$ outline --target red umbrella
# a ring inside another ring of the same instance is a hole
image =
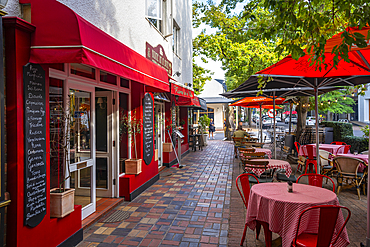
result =
[[[273,105],[262,105],[261,108],[264,109],[273,109]],[[260,108],[257,106],[243,106],[246,108]],[[283,108],[279,106],[275,106],[275,109],[281,109]]]
[[[233,106],[252,107],[259,107],[260,109],[260,119],[262,119],[262,106],[265,105],[271,105],[276,108],[275,104],[282,104],[285,100],[285,98],[271,98],[259,96],[260,97],[246,97],[230,105]],[[262,143],[262,125],[260,120],[260,139]],[[275,124],[275,115],[274,117],[274,126]],[[276,156],[276,151],[275,154]]]
[[[282,114],[290,114],[290,111],[287,111]],[[292,114],[297,114],[297,112],[296,111],[292,111]]]

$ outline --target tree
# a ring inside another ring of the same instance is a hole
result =
[[[205,89],[203,89],[206,82],[207,81],[212,79],[211,75],[213,75],[213,73],[209,70],[197,65],[194,60],[194,57],[193,59],[193,86],[194,92],[196,95],[200,95],[200,93]]]
[[[245,32],[246,20],[243,15],[243,13],[233,14],[228,13],[221,5],[216,6],[212,1],[208,1],[208,5],[196,2],[193,3],[193,26],[198,28],[201,24],[205,24],[214,29],[214,33],[208,34],[205,29],[193,40],[193,52],[194,56],[198,56],[202,55],[213,60],[222,62],[222,69],[226,71],[225,76],[233,79],[234,88],[243,82],[256,72],[278,61],[278,57],[274,51],[276,46],[275,41],[256,39],[247,32]],[[262,14],[259,10],[254,13]]]
[[[346,31],[346,27],[357,27],[361,28],[367,25],[370,18],[370,4],[368,0],[289,0],[285,1],[267,0],[252,0],[244,5],[243,18],[249,22],[249,28],[247,32],[254,35],[256,39],[267,40],[274,40],[279,39],[279,43],[275,50],[280,53],[285,52],[292,55],[295,60],[304,55],[304,49],[307,49],[308,54],[311,54],[312,64],[319,65],[325,62],[324,49],[327,39],[336,33],[343,31],[343,42],[338,46],[334,47],[332,51],[336,57],[334,66],[339,62],[339,56],[348,62],[348,51],[352,44],[362,48],[367,46],[366,39],[370,37],[351,33]],[[239,3],[245,2],[242,0],[222,0],[220,6],[230,12]],[[264,17],[255,14],[255,10],[262,9],[266,11]]]

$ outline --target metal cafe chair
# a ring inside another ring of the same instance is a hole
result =
[[[313,206],[306,209],[300,214],[294,239],[292,243],[292,247],[327,246],[334,246],[347,223],[351,215],[351,211],[347,207],[334,205],[320,205],[316,206]],[[347,211],[347,216],[343,223],[340,227],[340,230],[336,232],[335,229],[337,224],[338,224],[337,220],[341,209]],[[313,233],[309,233],[299,228],[309,225],[313,224],[317,225],[317,231]]]
[[[236,186],[239,193],[241,197],[246,209],[248,208],[248,204],[250,192],[250,186],[249,178],[252,177],[259,183],[259,182],[258,178],[254,175],[249,173],[243,173],[236,178]],[[266,227],[268,227],[267,223],[257,221],[256,224],[256,239],[258,239],[261,227],[261,223],[264,228],[265,235],[265,239],[269,239],[270,237],[268,233],[269,232]],[[247,224],[245,224],[245,225],[242,237],[240,244],[242,247],[245,240],[245,239],[247,228]]]
[[[320,187],[323,187],[323,179],[326,178],[328,182],[328,180],[330,180],[332,184],[332,189],[335,194],[335,184],[333,180],[329,177],[325,175],[319,174],[301,174],[303,175],[299,176],[296,182],[298,184],[302,177],[307,177],[308,183],[308,185]],[[302,181],[301,182],[302,184]]]
[[[348,145],[344,142],[334,141],[329,144],[338,145]]]

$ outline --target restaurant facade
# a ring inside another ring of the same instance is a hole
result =
[[[192,88],[191,1],[174,0],[108,1],[99,1],[88,5],[86,1],[26,0],[11,0],[4,10],[7,14],[3,19],[5,61],[6,135],[6,189],[9,193],[11,201],[7,209],[6,242],[8,246],[54,246],[75,244],[82,240],[81,221],[96,211],[97,202],[102,198],[122,197],[126,200],[132,200],[148,187],[158,180],[160,168],[177,164],[181,156],[189,152],[189,126],[192,107],[200,107],[200,103]],[[74,202],[69,203],[70,209],[57,216],[51,202],[54,192],[62,187],[72,189]]]

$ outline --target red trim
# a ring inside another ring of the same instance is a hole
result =
[[[31,2],[32,14],[32,22],[36,27],[36,31],[32,38],[31,47],[31,55],[30,62],[37,63],[80,63],[92,66],[150,86],[158,88],[164,91],[169,91],[169,82],[167,73],[165,69],[157,65],[93,25],[64,5],[54,0],[45,1],[43,0],[21,0],[20,3],[27,3]]]

